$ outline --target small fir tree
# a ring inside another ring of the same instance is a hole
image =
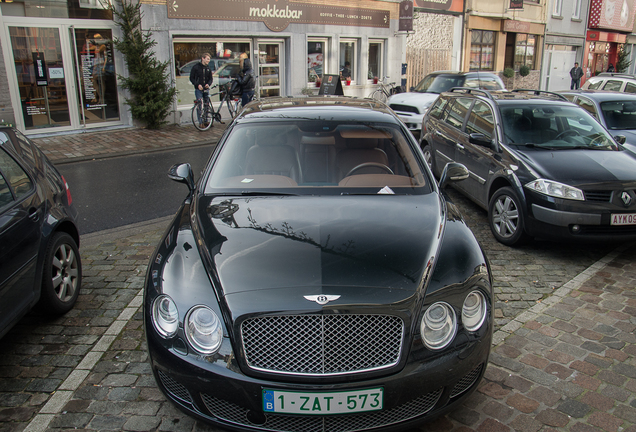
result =
[[[619,49],[617,62],[615,68],[617,72],[621,72],[623,73],[627,71],[632,62],[629,59],[630,51],[627,50],[625,45],[622,44]]]
[[[131,0],[116,0],[117,7],[113,6],[112,10],[123,37],[114,39],[115,48],[122,53],[128,68],[129,76],[125,77],[119,75],[123,88],[129,90],[131,97],[125,100],[130,107],[133,118],[146,124],[147,129],[157,129],[167,123],[166,118],[172,111],[176,89],[168,73],[170,62],[158,62],[152,49],[157,43],[151,39],[152,33],[141,29],[142,19],[141,7],[139,1],[135,3]]]

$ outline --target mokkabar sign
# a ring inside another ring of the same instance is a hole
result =
[[[271,31],[283,31],[290,23],[311,24],[361,26],[369,27],[390,28],[390,12],[386,10],[377,10],[298,2],[291,2],[287,0],[247,0],[243,1],[231,0],[167,0],[168,18],[181,19],[181,18],[192,19],[255,21],[262,21]]]
[[[464,6],[464,0],[414,0],[414,6],[420,8],[452,12],[463,12]]]

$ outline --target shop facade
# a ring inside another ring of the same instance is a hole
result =
[[[0,83],[6,90],[0,98],[0,122],[13,124],[26,133],[35,133],[47,130],[57,130],[61,131],[122,124],[126,121],[123,114],[122,98],[117,87],[116,75],[124,68],[114,50],[113,39],[117,32],[111,13],[96,0],[88,0],[80,2],[42,2],[14,0],[0,3],[1,45],[4,68]]]
[[[153,48],[158,60],[171,62],[171,76],[177,89],[173,115],[168,120],[175,123],[189,123],[194,91],[189,81],[189,71],[205,52],[211,54],[216,84],[221,84],[237,73],[240,54],[250,58],[257,76],[257,96],[262,97],[317,93],[322,75],[339,75],[347,63],[351,71],[351,80],[344,85],[345,96],[367,97],[377,86],[377,80],[388,76],[387,81],[400,82],[405,55],[406,33],[400,30],[400,0],[344,0],[340,2],[271,0],[157,0],[141,0],[142,28],[150,31],[157,45]],[[124,102],[126,95],[117,85],[117,74],[127,75],[123,59],[113,46],[119,30],[108,10],[100,9],[100,0],[78,0],[68,1],[56,11],[42,11],[33,0],[16,0],[8,3],[3,0],[1,21],[3,34],[2,48],[10,100],[0,99],[0,110],[4,102],[6,118],[28,134],[134,124]]]
[[[590,0],[590,7],[583,63],[583,67],[587,74],[582,78],[582,83],[589,77],[608,70],[611,65],[615,66],[618,58],[618,46],[627,43],[627,38],[634,27],[634,19],[636,11],[633,0],[625,0],[621,2],[616,0]]]

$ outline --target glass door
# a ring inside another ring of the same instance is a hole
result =
[[[70,126],[69,104],[67,87],[59,28],[31,27],[9,27],[14,63],[18,86],[22,115],[26,130],[43,128]]]
[[[274,41],[276,42],[258,42],[259,55],[258,62],[258,80],[260,97],[280,96],[282,85],[282,73],[281,66],[284,62],[282,57],[283,47],[283,42]]]
[[[79,99],[80,97],[79,109],[80,121],[84,124],[100,123],[119,120],[119,106],[115,67],[114,62],[114,50],[112,38],[112,29],[72,29],[72,41],[75,51],[75,63],[78,77]]]

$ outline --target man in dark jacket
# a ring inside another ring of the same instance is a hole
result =
[[[244,106],[251,101],[254,95],[254,91],[256,83],[255,78],[254,72],[252,68],[251,62],[249,58],[245,58],[243,62],[243,70],[239,74],[237,80],[242,90],[242,105]]]
[[[584,73],[578,62],[575,62],[575,66],[570,70],[571,82],[571,88],[569,89],[578,89],[580,86],[580,81]]]
[[[201,62],[194,65],[191,70],[190,75],[190,81],[195,88],[195,96],[197,100],[203,98],[204,104],[207,104],[209,97],[208,91],[213,81],[212,70],[208,67],[211,57],[209,53],[202,53]],[[201,114],[198,110],[197,114],[200,126],[203,128]]]

